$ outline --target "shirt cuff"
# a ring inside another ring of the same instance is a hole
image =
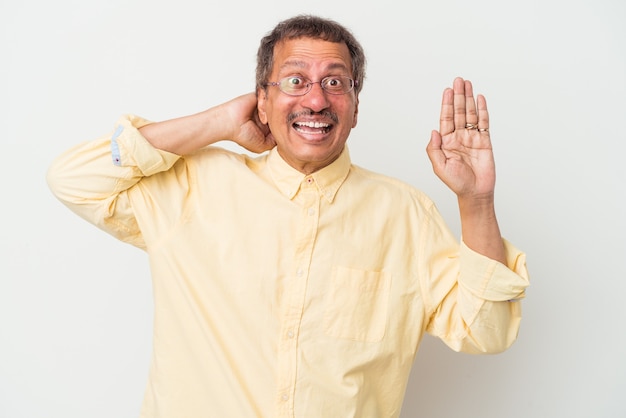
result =
[[[529,285],[529,279],[526,264],[526,255],[507,241],[503,240],[506,253],[506,265],[482,255],[470,249],[465,243],[461,241],[460,256],[461,270],[464,274],[459,278],[459,285],[467,291],[480,298],[489,301],[516,301],[525,297],[525,290]]]
[[[118,120],[116,128],[111,138],[111,152],[113,164],[124,167],[137,167],[144,176],[149,176],[158,172],[165,171],[173,166],[180,156],[154,147],[143,137],[139,131],[140,128],[151,123],[150,121],[134,115],[125,115]]]

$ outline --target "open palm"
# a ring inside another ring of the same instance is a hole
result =
[[[439,131],[433,131],[427,149],[435,174],[459,197],[477,198],[492,197],[495,186],[495,167],[489,131],[489,118],[485,97],[479,94],[475,102],[471,81],[455,78],[452,88],[446,88],[443,94]]]

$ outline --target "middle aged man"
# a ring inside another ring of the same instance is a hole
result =
[[[398,417],[411,367],[424,331],[438,337],[455,350],[476,353],[502,352],[517,336],[520,318],[519,301],[528,283],[524,255],[501,238],[494,207],[495,172],[485,98],[473,96],[471,82],[458,78],[443,94],[440,129],[432,132],[427,150],[436,174],[458,195],[463,242],[455,241],[430,199],[403,182],[352,165],[345,143],[357,121],[360,91],[363,86],[365,59],[361,46],[347,29],[335,22],[313,16],[298,16],[279,23],[262,41],[258,55],[256,91],[193,115],[154,124],[135,116],[124,116],[111,134],[68,150],[53,163],[48,178],[53,192],[76,213],[120,239],[145,249],[150,257],[155,299],[154,343],[150,374],[141,416],[146,418],[267,417]],[[269,151],[253,158],[211,145],[221,140],[230,140],[253,152]],[[108,260],[114,272],[125,267]]]

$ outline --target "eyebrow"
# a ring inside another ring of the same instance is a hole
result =
[[[309,66],[307,62],[300,60],[287,60],[282,64],[280,68],[281,70],[287,68],[293,67],[302,68],[308,68]],[[339,69],[343,70],[348,71],[348,68],[342,63],[338,62],[334,62],[329,65],[325,70],[332,70]]]

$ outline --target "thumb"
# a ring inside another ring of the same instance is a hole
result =
[[[439,132],[435,130],[432,130],[430,140],[426,148],[427,154],[436,172],[438,168],[445,164],[446,158],[444,153],[442,149],[442,138]]]

